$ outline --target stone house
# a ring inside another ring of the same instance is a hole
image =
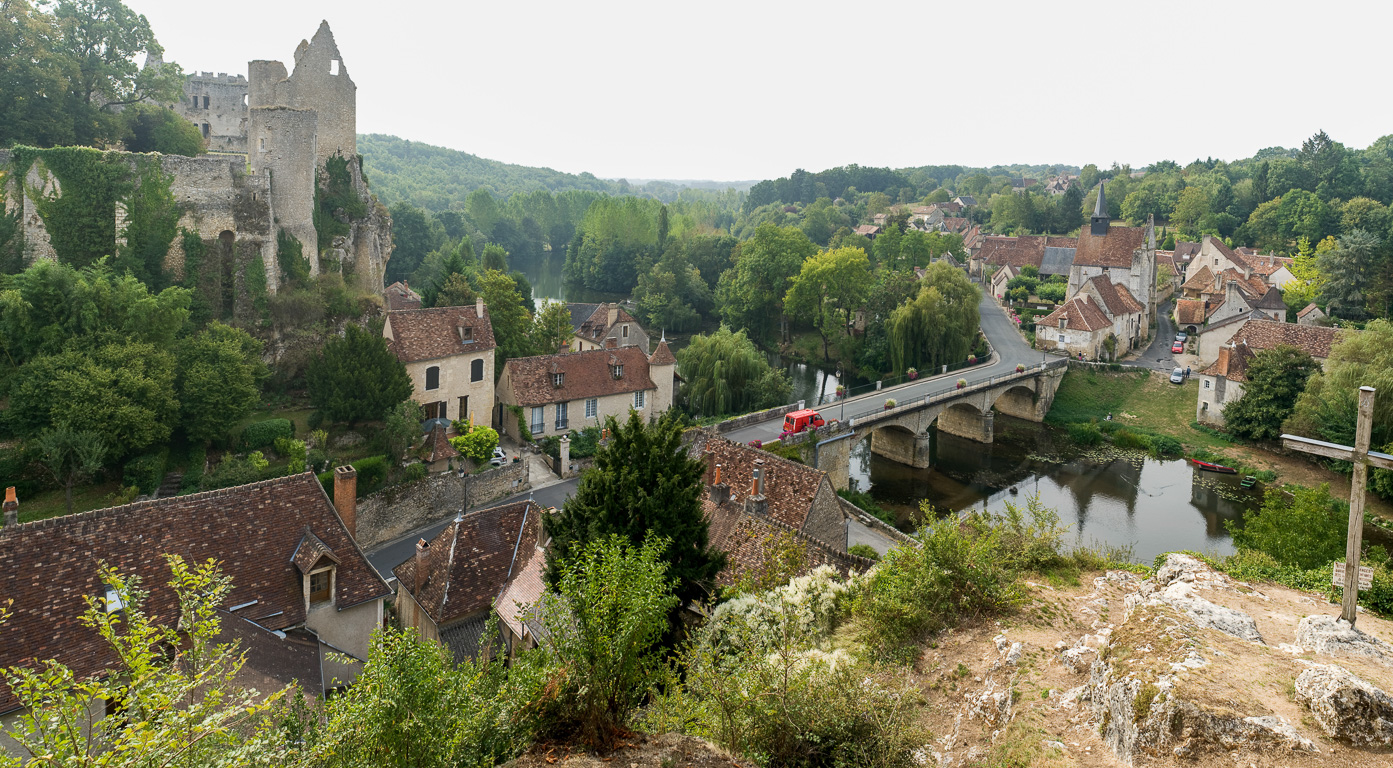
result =
[[[625,419],[631,409],[648,419],[655,418],[672,407],[676,383],[676,360],[665,341],[660,341],[652,356],[635,346],[509,359],[496,388],[500,405],[499,422],[504,433],[513,434],[517,431],[517,419],[503,412],[505,407],[516,406],[523,409],[525,422],[535,437],[602,425],[608,416]]]
[[[1007,285],[1012,278],[1016,277],[1019,273],[1018,269],[1010,264],[1006,264],[996,271],[992,276],[990,282],[990,287],[991,295],[999,300],[1004,299],[1008,290]]]
[[[1228,344],[1221,348],[1215,362],[1201,372],[1196,415],[1197,422],[1220,426],[1224,424],[1223,410],[1226,405],[1241,398],[1247,381],[1246,371],[1255,353],[1245,344]]]
[[[976,206],[977,202],[973,196],[960,196],[953,198],[953,202],[957,203],[962,208]]]
[[[209,492],[158,499],[33,522],[17,523],[18,502],[10,488],[5,505],[5,525],[0,530],[0,595],[13,600],[11,618],[0,625],[0,667],[33,666],[37,660],[55,659],[81,679],[104,676],[119,663],[106,640],[80,622],[89,598],[112,598],[113,594],[99,576],[98,563],[108,563],[125,576],[138,577],[148,594],[144,610],[159,624],[176,622],[179,610],[165,555],[181,555],[189,565],[215,559],[234,585],[221,615],[224,636],[241,640],[248,662],[243,680],[259,690],[272,690],[295,681],[308,695],[323,695],[329,688],[353,681],[368,655],[370,635],[383,624],[383,601],[392,593],[355,542],[356,476],[351,467],[340,467],[335,473],[335,496],[342,500],[337,510],[318,479],[310,472]],[[14,691],[0,679],[0,725],[9,726],[21,713]],[[93,702],[93,717],[106,715],[104,702]]]
[[[405,281],[398,281],[388,286],[384,291],[385,303],[389,311],[422,309],[422,299],[417,293],[413,291]]]
[[[447,471],[456,464],[461,455],[455,447],[449,442],[446,430],[438,421],[432,428],[423,442],[419,452],[421,460],[429,473],[437,473]]]
[[[427,419],[473,420],[487,424],[494,409],[494,359],[495,341],[486,307],[480,297],[473,306],[394,311],[388,312],[382,332],[391,350],[404,365],[413,384],[412,399],[424,406]]]
[[[542,596],[541,575],[544,560],[541,520],[544,508],[530,500],[460,514],[430,541],[419,539],[414,556],[392,569],[398,583],[395,607],[403,627],[412,627],[425,639],[436,641],[450,650],[457,661],[478,658],[482,643],[486,656],[514,654],[528,643],[521,616],[523,607],[534,603]],[[485,637],[487,624],[492,616],[499,617],[499,636]]]
[[[1301,325],[1318,326],[1324,325],[1328,317],[1313,301],[1297,313],[1297,324]]]
[[[1255,353],[1281,346],[1292,346],[1307,352],[1319,363],[1323,365],[1330,355],[1333,347],[1339,340],[1340,329],[1296,324],[1275,321],[1255,310],[1245,317],[1233,318],[1210,326],[1201,333],[1198,354],[1203,363],[1217,360],[1223,348],[1233,344],[1243,345]],[[1344,331],[1351,334],[1357,331]]]
[[[1101,308],[1112,323],[1111,333],[1115,340],[1111,356],[1115,359],[1134,349],[1139,348],[1145,327],[1145,308],[1131,294],[1126,285],[1113,283],[1107,276],[1099,275],[1085,282],[1076,296],[1085,295],[1091,299],[1091,303]]]
[[[859,226],[855,229],[854,234],[862,236],[872,241],[881,233],[881,227],[873,224],[864,224]]]
[[[1145,310],[1146,321],[1142,337],[1149,338],[1151,326],[1156,322],[1157,301],[1156,278],[1157,261],[1154,222],[1149,220],[1144,227],[1113,227],[1107,214],[1104,186],[1100,184],[1094,213],[1088,226],[1081,229],[1069,273],[1067,295],[1071,297],[1089,280],[1103,274],[1113,283],[1126,287],[1130,294]]]
[[[570,349],[573,353],[610,347],[637,347],[647,354],[649,346],[649,336],[636,319],[616,303],[594,304],[568,303],[567,308],[571,314],[573,329]]]
[[[1036,321],[1036,349],[1062,351],[1071,357],[1082,356],[1087,359],[1101,359],[1105,350],[1104,342],[1113,329],[1113,322],[1088,292],[1083,292],[1062,304],[1048,315]]]

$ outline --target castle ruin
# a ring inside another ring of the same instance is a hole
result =
[[[187,75],[182,96],[171,108],[201,130],[209,153],[196,157],[108,152],[107,156],[127,163],[134,171],[142,158],[156,158],[179,208],[179,228],[197,235],[207,248],[198,269],[235,277],[254,265],[265,270],[267,291],[274,293],[286,280],[276,242],[282,233],[298,242],[312,277],[324,271],[342,271],[345,281],[367,293],[382,294],[384,269],[392,249],[390,216],[367,188],[356,149],[356,91],[327,22],[322,22],[312,39],[298,44],[291,73],[281,61],[249,61],[247,76],[202,72]],[[0,150],[6,212],[21,216],[24,262],[60,258],[40,211],[43,200],[62,196],[62,181],[37,158],[25,168],[13,167],[15,154]],[[186,277],[183,239],[177,235],[169,245],[163,268],[176,282]],[[112,252],[123,242],[127,203],[118,200],[110,214],[115,222]],[[317,210],[332,184],[339,199],[353,203],[333,210]],[[315,218],[336,234],[322,243]]]

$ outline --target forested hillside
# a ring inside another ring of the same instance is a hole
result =
[[[724,190],[728,185],[715,181],[671,181],[655,180],[640,184],[598,178],[589,172],[576,174],[485,159],[465,152],[380,134],[358,136],[358,147],[376,194],[388,205],[404,202],[432,211],[441,211],[460,206],[471,191],[483,188],[504,201],[515,193],[542,191],[559,192],[577,190],[652,197],[668,202],[675,200],[682,190],[688,188]],[[751,182],[731,182],[736,189],[748,188]]]

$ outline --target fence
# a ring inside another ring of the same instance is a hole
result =
[[[872,392],[908,383],[920,377],[930,378],[948,373],[984,365],[992,359],[995,355],[994,349],[987,339],[988,353],[974,362],[964,361],[946,366],[946,371],[942,368],[935,372],[918,375],[913,380],[906,374],[889,377],[869,384],[848,388],[842,397],[838,397],[835,393],[827,394],[820,394],[814,402],[814,407],[825,405],[834,404],[842,399],[849,399]]]

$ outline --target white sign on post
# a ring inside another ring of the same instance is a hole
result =
[[[1360,566],[1358,570],[1358,590],[1367,590],[1371,588],[1374,568],[1366,566]],[[1335,562],[1333,565],[1333,576],[1332,583],[1336,586],[1345,586],[1346,563],[1342,562]]]

